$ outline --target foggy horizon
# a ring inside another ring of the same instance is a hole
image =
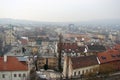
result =
[[[1,12],[0,18],[7,18],[21,20],[39,21],[48,22],[81,22],[85,21],[102,20],[119,20],[120,18],[119,13],[120,15],[120,5],[119,7],[120,0],[43,0],[45,1],[41,0],[0,0],[0,14]]]

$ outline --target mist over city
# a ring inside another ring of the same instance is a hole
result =
[[[0,0],[0,80],[120,80],[120,14],[120,0]]]

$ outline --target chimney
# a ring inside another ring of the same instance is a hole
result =
[[[4,62],[7,62],[7,55],[4,55]]]

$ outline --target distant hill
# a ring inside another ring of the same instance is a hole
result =
[[[0,18],[0,24],[39,24],[41,22],[36,21],[24,20],[15,19],[5,18]]]
[[[82,22],[80,23],[84,24],[120,24],[120,19],[106,19],[104,20],[95,20]]]
[[[0,18],[0,24],[14,24],[14,25],[18,24],[27,25],[34,25],[47,24],[67,24],[71,23],[80,24],[120,24],[120,19],[115,19],[101,20],[94,20],[90,21],[78,22],[44,22],[38,21],[24,20],[15,19],[5,18]]]

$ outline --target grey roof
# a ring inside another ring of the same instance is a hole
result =
[[[22,56],[23,57],[17,57],[18,61],[27,61],[27,58],[26,58]]]

